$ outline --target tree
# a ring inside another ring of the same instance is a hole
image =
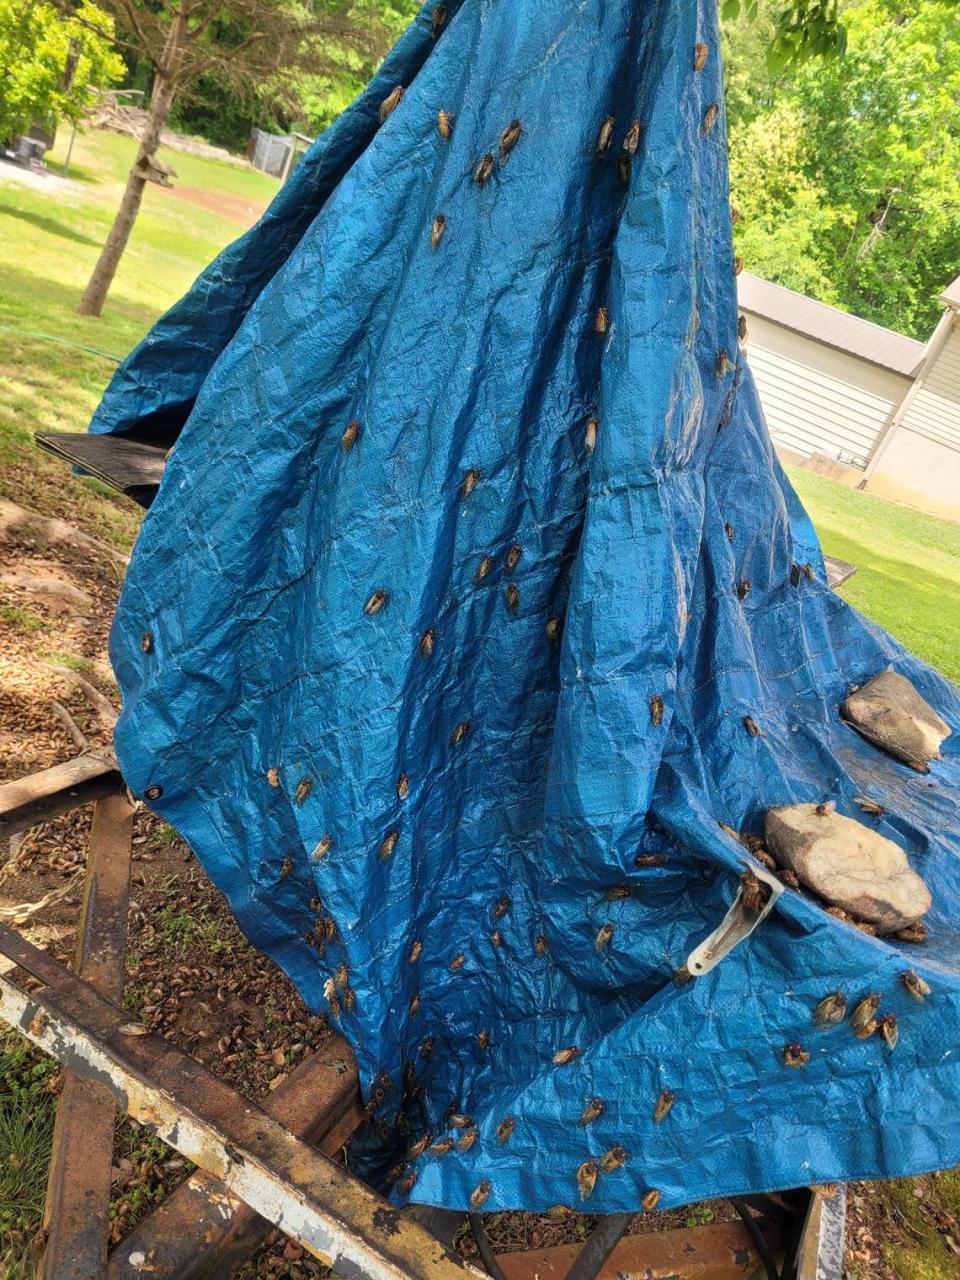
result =
[[[76,17],[66,19],[46,0],[0,0],[0,140],[24,133],[34,122],[54,122],[64,118],[77,121],[90,101],[93,88],[117,82],[124,72],[123,63],[113,48],[113,22],[109,15],[88,0],[81,0]]]
[[[315,135],[324,129],[359,95],[375,71],[381,59],[420,9],[422,0],[351,0],[351,18],[368,29],[369,45],[363,49],[334,38],[324,40],[326,64],[321,70],[286,70],[262,83],[251,93],[210,76],[203,76],[181,96],[171,116],[176,125],[236,151],[245,145],[252,122],[272,132],[286,132],[292,129]]]
[[[731,85],[737,89],[730,102],[731,177],[734,199],[744,215],[736,230],[738,249],[750,269],[884,325],[926,339],[940,315],[939,294],[957,273],[960,256],[960,6],[950,0],[863,0],[842,12],[848,40],[843,58],[817,58],[771,73],[750,43],[731,38],[740,21],[728,33]]]
[[[345,0],[314,0],[310,5],[295,0],[129,0],[101,0],[116,19],[119,45],[152,67],[153,84],[145,123],[116,217],[77,310],[82,314],[99,316],[142,203],[144,187],[155,167],[155,154],[175,101],[206,76],[239,92],[250,92],[289,69],[321,71],[331,64],[329,42],[367,53],[376,41],[377,27],[372,20],[357,23]]]

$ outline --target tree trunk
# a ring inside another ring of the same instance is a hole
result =
[[[161,133],[170,113],[178,85],[185,25],[181,6],[171,25],[162,62],[157,69],[148,113],[135,161],[130,170],[120,206],[99,258],[77,308],[80,315],[99,316],[139,211],[152,160],[159,146]]]

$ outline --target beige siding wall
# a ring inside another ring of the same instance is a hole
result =
[[[893,499],[934,514],[960,521],[960,451],[903,427],[897,427],[865,486],[868,492]]]
[[[767,422],[775,443],[803,456],[820,454],[863,469],[885,428],[911,385],[910,379],[776,325],[748,312],[747,359],[756,381]]]
[[[952,325],[942,349],[930,368],[924,372],[923,379],[902,420],[902,427],[954,450],[960,450],[960,327],[955,314]]]

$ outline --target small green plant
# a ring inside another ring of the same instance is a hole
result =
[[[0,1272],[6,1280],[28,1280],[35,1275],[34,1240],[41,1223],[54,1121],[54,1099],[50,1087],[58,1069],[57,1062],[42,1057],[14,1032],[0,1032]]]
[[[0,604],[0,618],[9,623],[29,632],[34,632],[46,628],[47,624],[41,617],[25,606]]]
[[[686,1225],[691,1228],[694,1227],[707,1225],[713,1222],[715,1218],[715,1212],[708,1204],[697,1204],[690,1208],[686,1221]]]

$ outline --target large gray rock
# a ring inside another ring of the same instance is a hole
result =
[[[941,745],[952,729],[921,696],[907,678],[894,671],[885,671],[872,679],[849,695],[842,705],[841,714],[861,735],[878,747],[919,771],[927,773],[930,760],[939,758]]]
[[[862,920],[875,924],[881,932],[893,932],[914,923],[932,906],[928,887],[910,866],[905,853],[897,844],[857,821],[837,814],[831,805],[798,804],[768,809],[765,822],[766,846],[779,863],[794,870],[801,883],[833,905],[837,905]]]

